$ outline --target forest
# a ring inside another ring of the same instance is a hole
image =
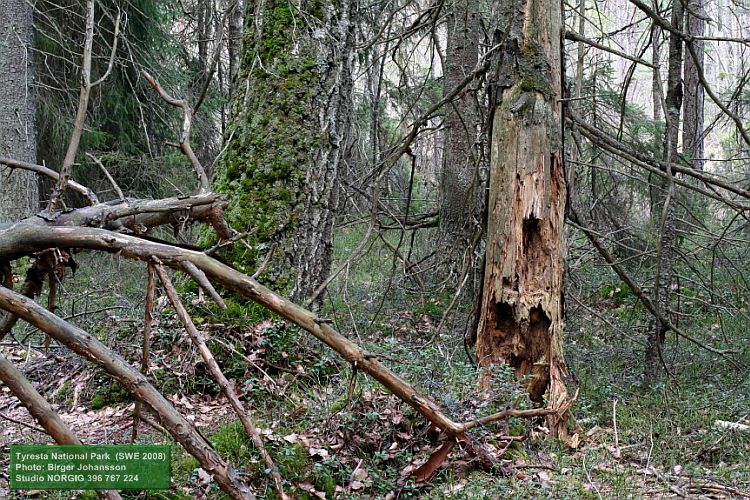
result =
[[[0,0],[0,498],[302,499],[499,498],[750,498],[750,207],[750,10],[743,0]],[[166,450],[162,487],[145,467],[130,487],[114,475],[53,476],[37,485],[18,462],[21,449],[53,450],[56,443],[81,449]]]

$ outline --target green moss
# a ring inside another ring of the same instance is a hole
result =
[[[130,396],[129,394],[122,385],[115,381],[111,381],[111,382],[100,385],[97,388],[94,396],[91,401],[91,408],[94,410],[98,410],[111,405],[127,400]]]
[[[255,26],[252,19],[248,20],[245,42],[246,51],[242,77],[250,79],[251,87],[248,93],[238,93],[234,108],[234,120],[230,128],[232,141],[218,164],[215,179],[217,190],[227,194],[231,207],[226,214],[228,222],[237,230],[248,233],[246,240],[250,246],[236,245],[225,255],[242,272],[253,274],[272,247],[276,248],[271,261],[260,278],[275,289],[284,292],[288,291],[296,278],[292,243],[296,235],[304,200],[304,185],[305,173],[314,160],[314,152],[322,140],[314,134],[317,116],[314,112],[320,79],[315,62],[313,48],[299,32],[307,29],[304,17],[294,15],[287,2],[273,0],[265,3],[263,9],[264,26],[259,43],[256,39]],[[258,58],[263,61],[263,67],[253,63]],[[201,244],[212,244],[211,236]]]
[[[543,49],[539,47],[537,43],[533,41],[528,41],[521,50],[519,58],[519,69],[521,77],[520,89],[527,92],[534,91],[541,93],[548,99],[554,96],[553,86],[550,80],[551,74],[551,66]]]

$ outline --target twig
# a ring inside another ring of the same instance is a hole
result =
[[[621,457],[621,452],[619,444],[619,440],[617,424],[617,420],[616,409],[618,401],[616,398],[613,402],[613,423],[615,443],[615,458],[620,459]]]
[[[47,432],[43,429],[12,418],[4,414],[0,413],[0,418],[14,423],[43,434],[47,434]]]
[[[125,197],[121,189],[114,179],[108,171],[104,166],[100,159],[92,154],[87,152],[86,155],[87,156],[94,161],[107,178],[117,195],[119,200],[125,201]]]
[[[119,5],[117,8],[117,15],[115,21],[113,39],[112,46],[107,68],[104,74],[97,80],[91,84],[92,88],[102,83],[110,74],[113,68],[115,58],[117,49],[120,31],[121,11]]]
[[[594,231],[583,224],[582,220],[577,215],[575,209],[571,205],[570,210],[570,220],[571,224],[583,231],[587,237],[607,263],[639,299],[650,313],[659,320],[664,327],[672,331],[679,336],[710,352],[720,355],[734,365],[740,367],[744,366],[742,363],[728,356],[727,351],[720,350],[704,344],[686,333],[682,330],[674,325],[671,321],[659,312],[656,307],[646,294],[614,259],[598,238]]]

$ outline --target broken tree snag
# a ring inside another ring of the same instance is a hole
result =
[[[492,133],[485,277],[476,347],[480,366],[487,367],[505,362],[513,367],[519,380],[523,380],[531,399],[540,404],[546,398],[552,408],[562,408],[568,396],[563,382],[567,372],[562,352],[564,244],[563,237],[566,189],[563,165],[560,42],[560,3],[554,0],[511,0],[498,15],[502,54],[496,66]],[[547,417],[551,432],[565,439],[564,415],[551,414]],[[491,388],[492,372],[488,369],[479,381],[487,391]]]

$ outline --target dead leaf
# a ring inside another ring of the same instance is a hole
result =
[[[428,459],[428,461],[416,470],[413,474],[417,483],[426,482],[443,463],[444,463],[455,444],[455,440],[448,440]]]
[[[299,437],[297,433],[293,433],[283,437],[284,440],[292,444],[293,444],[299,441]]]

